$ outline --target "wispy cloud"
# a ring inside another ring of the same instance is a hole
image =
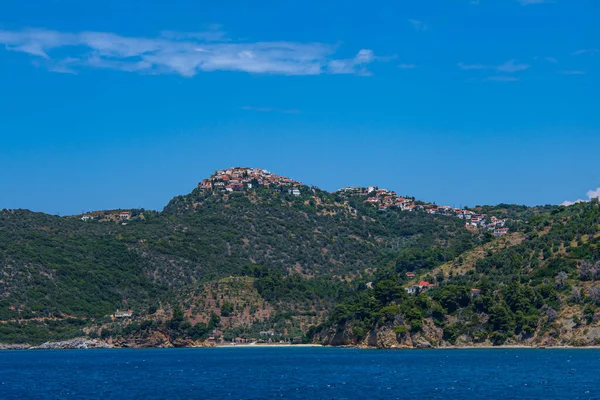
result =
[[[531,68],[529,64],[521,64],[514,60],[510,60],[500,65],[471,64],[459,63],[457,64],[460,69],[467,70],[495,70],[499,72],[508,73],[513,73]]]
[[[347,59],[338,59],[329,61],[327,65],[327,71],[334,74],[351,74],[353,73],[361,75],[370,75],[370,72],[366,70],[366,66],[376,60],[377,58],[372,50],[362,49],[357,53],[355,57]]]
[[[429,29],[429,27],[426,23],[421,20],[413,19],[409,19],[408,22],[412,25],[415,30],[420,31],[425,31]]]
[[[498,65],[478,64],[472,64],[458,63],[457,65],[461,70],[472,71],[478,70],[485,71],[494,71],[498,74],[482,78],[482,81],[495,82],[515,82],[520,79],[512,74],[531,68],[529,64],[522,64],[513,59]]]
[[[515,60],[511,60],[507,62],[496,67],[497,70],[501,72],[512,73],[527,69],[531,66],[527,64],[520,64],[515,61]]]
[[[485,81],[502,82],[515,82],[519,80],[519,78],[512,76],[492,76],[484,79]]]
[[[398,68],[403,69],[413,69],[417,67],[417,65],[413,64],[402,64],[398,65]]]
[[[456,65],[461,69],[466,70],[476,70],[487,69],[491,69],[494,67],[480,64],[465,64],[461,62]]]
[[[571,201],[567,200],[560,204],[564,206],[569,206],[575,204],[584,202],[588,202],[594,199],[600,198],[600,187],[598,187],[598,188],[594,190],[594,189],[587,191],[586,196],[587,194],[588,200],[579,199],[574,201]]]
[[[575,56],[586,54],[593,54],[600,53],[600,49],[595,48],[591,48],[589,49],[581,49],[576,51],[571,54]]]
[[[300,114],[301,112],[300,110],[296,109],[283,109],[271,107],[246,106],[245,106],[240,107],[240,108],[247,111],[268,112],[273,112],[289,114]]]
[[[132,72],[155,74],[170,73],[191,77],[201,72],[218,71],[241,71],[249,73],[291,75],[347,74],[368,75],[366,66],[378,59],[370,49],[362,49],[352,58],[335,58],[336,46],[323,43],[306,43],[279,41],[267,42],[236,41],[228,38],[221,30],[214,29],[204,32],[191,33],[167,31],[155,38],[129,37],[107,32],[89,32],[71,33],[42,29],[27,29],[16,31],[0,30],[0,41],[8,50],[25,53],[35,57],[38,63],[52,71],[72,73],[83,67],[104,68]]]
[[[564,70],[559,72],[561,73],[559,74],[568,75],[583,75],[587,72],[584,71],[578,70]]]

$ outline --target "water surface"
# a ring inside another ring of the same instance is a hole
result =
[[[426,350],[392,351],[322,348],[251,348],[108,350],[0,351],[0,399],[53,398],[140,398],[149,399],[182,398],[215,399],[220,398],[243,399],[284,398],[347,399],[470,398],[501,399],[523,398],[568,399],[585,399],[600,398],[600,350],[503,350]]]

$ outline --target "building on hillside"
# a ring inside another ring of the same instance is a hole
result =
[[[129,220],[131,217],[131,212],[125,211],[121,212],[120,212],[118,216],[120,220]]]
[[[95,217],[88,215],[83,215],[80,219],[83,221],[87,221],[95,219],[93,218]]]
[[[499,236],[503,236],[509,233],[509,228],[499,228],[494,230],[494,236],[499,237]]]
[[[409,294],[413,295],[418,294],[420,289],[418,285],[412,285],[412,286],[405,288],[406,292]]]
[[[123,311],[117,310],[114,315],[114,318],[129,318],[133,316],[133,310],[129,310]]]
[[[301,194],[300,190],[297,188],[290,188],[292,189],[288,189],[288,193],[293,195],[296,196],[300,196]]]
[[[410,294],[417,294],[424,291],[428,290],[431,288],[435,287],[435,284],[430,283],[426,281],[421,281],[419,284],[410,286],[404,289]]]

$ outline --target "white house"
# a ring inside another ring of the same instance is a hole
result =
[[[133,313],[133,310],[131,310],[121,311],[117,310],[114,315],[115,318],[128,318],[132,317]]]

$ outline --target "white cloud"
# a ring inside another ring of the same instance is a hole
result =
[[[592,49],[581,49],[576,51],[571,54],[575,56],[586,54],[595,54],[600,52],[600,49],[594,48],[590,48]]]
[[[585,73],[585,71],[577,70],[564,70],[559,72],[562,74],[565,75],[584,75]]]
[[[355,57],[348,59],[339,59],[330,61],[328,65],[328,72],[335,74],[344,74],[355,73],[363,75],[367,75],[371,74],[365,69],[366,65],[372,62],[377,58],[374,54],[372,50],[362,49],[357,53]]]
[[[511,73],[517,72],[523,70],[530,68],[530,65],[526,64],[520,64],[515,61],[517,60],[511,60],[499,65],[470,64],[458,63],[458,68],[465,70],[486,70],[484,69],[496,70],[500,72]]]
[[[596,189],[588,191],[586,194],[591,201],[591,199],[600,198],[600,187]]]
[[[586,200],[579,199],[574,201],[569,201],[567,200],[562,203],[561,202],[561,206],[569,206],[580,203],[587,202]]]
[[[513,73],[519,71],[528,69],[530,66],[526,64],[520,64],[518,63],[514,60],[510,60],[505,63],[500,65],[496,67],[497,70],[501,72]]]
[[[600,187],[596,188],[598,189],[593,190],[589,190],[586,194],[588,198],[588,200],[579,199],[575,201],[571,201],[567,200],[560,204],[564,206],[569,206],[574,204],[591,201],[593,199],[600,198]]]
[[[205,32],[185,33],[168,31],[155,38],[127,37],[112,33],[96,32],[67,33],[43,29],[28,29],[19,31],[0,31],[0,42],[8,50],[26,53],[36,58],[51,71],[75,73],[81,67],[102,68],[153,74],[172,73],[190,77],[200,72],[217,71],[239,71],[260,74],[303,75],[316,75],[324,73],[369,75],[365,66],[378,59],[370,49],[361,49],[353,59],[335,59],[336,46],[320,43],[305,43],[278,41],[270,42],[256,42],[234,41],[227,38],[223,32],[215,29]],[[62,56],[55,55],[59,48]]]
[[[457,63],[458,67],[463,70],[493,70],[497,71],[501,73],[511,74],[531,68],[529,64],[522,64],[513,59],[499,65],[471,64]],[[514,81],[518,79],[511,77],[505,77],[499,76],[497,77],[492,77],[487,80],[508,81]]]

